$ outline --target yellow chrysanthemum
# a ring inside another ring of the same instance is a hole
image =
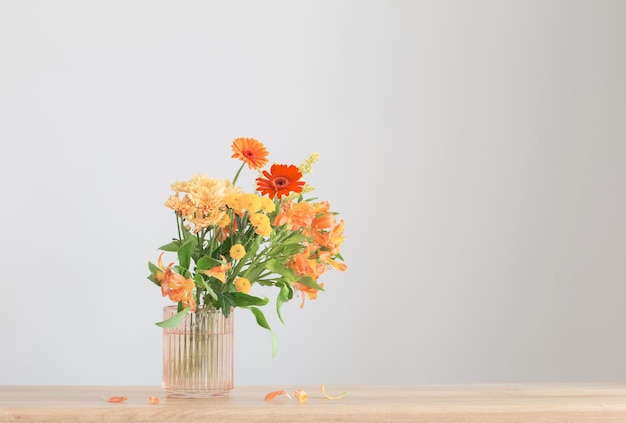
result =
[[[246,252],[246,251],[242,244],[234,244],[230,249],[229,253],[232,258],[236,260],[239,260],[245,256]]]
[[[251,193],[247,193],[242,195],[241,202],[242,207],[250,213],[256,213],[261,207],[261,200],[259,196],[255,194]]]
[[[261,213],[254,213],[249,216],[249,220],[251,224],[255,227],[261,226],[263,225],[267,225],[271,224],[269,219],[265,214]]]
[[[266,236],[264,237],[270,236],[272,232],[272,228],[270,224],[266,224],[268,225],[261,225],[255,228],[255,233],[261,236]]]
[[[264,212],[269,213],[274,212],[275,210],[275,204],[273,200],[268,197],[264,196],[259,198],[261,198],[261,208]]]
[[[220,221],[217,222],[217,226],[221,228],[224,228],[230,224],[230,220],[231,220],[228,214],[225,213]]]
[[[239,192],[234,192],[226,196],[224,200],[226,205],[230,208],[238,212],[239,212],[243,209],[242,198],[243,194]]]
[[[234,284],[237,291],[245,294],[249,293],[251,289],[251,285],[249,280],[243,277],[239,277],[235,280]]]

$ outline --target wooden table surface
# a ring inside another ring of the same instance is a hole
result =
[[[485,422],[626,422],[626,384],[581,384],[577,385],[491,385],[457,386],[350,385],[326,386],[327,394],[332,395],[347,391],[347,397],[331,400],[324,397],[319,386],[236,386],[229,397],[205,399],[175,399],[166,397],[160,387],[62,386],[0,386],[0,422],[216,422],[333,422]],[[292,394],[297,388],[306,391],[309,399],[304,403],[282,396],[270,401],[264,401],[265,393],[283,388]],[[129,398],[125,403],[109,403],[104,399],[112,396],[124,396]],[[159,396],[159,405],[149,405],[148,396]]]

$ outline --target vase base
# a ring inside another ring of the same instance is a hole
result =
[[[195,399],[218,398],[223,398],[229,396],[230,391],[213,391],[209,392],[195,391],[166,391],[166,396],[170,398],[178,398]]]

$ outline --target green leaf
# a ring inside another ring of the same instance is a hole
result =
[[[196,238],[196,236],[185,227],[183,225],[183,239],[186,241],[191,238]]]
[[[156,273],[157,272],[162,271],[159,267],[151,262],[148,262],[149,269],[152,274]]]
[[[249,308],[254,315],[256,319],[258,325],[270,331],[272,339],[272,358],[274,358],[277,353],[278,349],[278,339],[276,335],[267,322],[266,318],[261,310],[255,307],[251,307]]]
[[[296,279],[294,271],[283,264],[274,259],[269,259],[265,264],[266,268],[272,272],[279,274],[285,278],[290,281],[295,281]]]
[[[183,245],[179,248],[178,253],[177,251],[180,266],[188,269],[190,268],[191,260],[191,255],[197,243],[196,237],[192,237],[187,239]]]
[[[207,270],[219,265],[223,263],[222,262],[209,256],[203,256],[197,261],[196,266],[197,270]]]
[[[217,308],[221,310],[225,317],[229,316],[231,307],[234,307],[235,305],[234,301],[232,297],[232,294],[228,293],[224,294],[218,293],[218,301],[217,299],[218,304],[219,304]]]
[[[265,305],[269,302],[269,298],[261,298],[253,296],[239,292],[234,292],[231,294],[234,301],[235,306],[240,307],[257,306],[261,306]]]
[[[258,325],[262,327],[271,331],[271,329],[262,311],[256,307],[249,307],[250,311],[251,310],[255,317]]]
[[[180,241],[171,241],[173,242],[167,244],[160,247],[159,246],[159,250],[171,252],[177,252],[180,247]]]
[[[306,286],[317,290],[324,291],[323,287],[318,284],[316,280],[309,276],[304,276],[299,279],[296,281]]]
[[[174,328],[178,327],[190,309],[189,307],[183,309],[173,316],[163,321],[156,323],[157,326],[164,328]]]
[[[262,265],[258,265],[247,268],[241,275],[241,276],[247,278],[251,283],[257,281],[259,276],[265,269],[266,268]]]
[[[213,300],[217,301],[218,299],[217,295],[213,289],[211,287],[204,279],[202,275],[198,273],[195,274],[194,279],[195,284],[203,289],[210,295]]]
[[[154,275],[155,274],[151,274],[147,276],[147,279],[154,283],[156,285],[160,287],[161,285],[159,281],[157,281]]]
[[[287,238],[286,240],[281,241],[280,245],[298,244],[309,239],[305,236],[304,235],[295,233]]]
[[[281,314],[281,308],[283,304],[291,299],[293,295],[293,291],[288,284],[282,284],[276,300],[276,306],[277,314],[281,322],[284,324],[284,321]]]

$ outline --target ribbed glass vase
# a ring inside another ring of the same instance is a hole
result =
[[[228,395],[233,386],[234,319],[232,309],[227,319],[220,311],[213,308],[200,308],[195,312],[189,312],[177,328],[163,328],[163,387],[168,396],[183,398],[204,398]],[[165,306],[164,311],[164,319],[171,317],[177,312],[177,306]]]

